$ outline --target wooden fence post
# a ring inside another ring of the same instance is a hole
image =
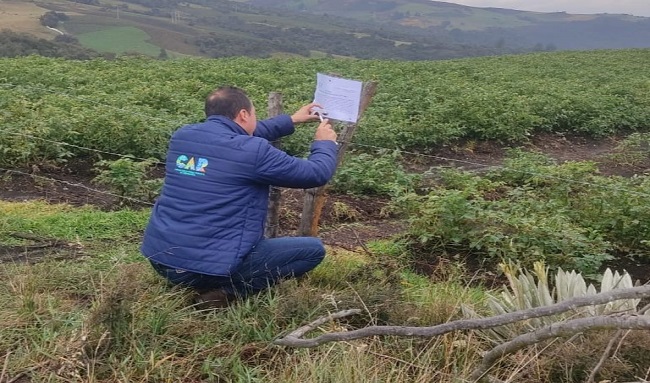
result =
[[[271,186],[270,189],[267,215],[264,234],[265,238],[274,238],[278,236],[279,226],[279,216],[282,191],[280,187]],[[282,94],[277,92],[272,92],[269,94],[268,105],[268,114],[269,118],[282,114],[283,110],[282,103]],[[282,147],[278,139],[271,144],[277,148]]]
[[[325,190],[327,185],[316,188],[306,189],[300,225],[298,229],[299,236],[318,236],[318,226],[321,214],[325,201]],[[347,123],[344,128],[338,136],[339,148],[337,156],[337,167],[341,164],[348,146],[351,141],[357,127],[357,123]],[[358,118],[360,119],[376,92],[377,82],[363,82]]]

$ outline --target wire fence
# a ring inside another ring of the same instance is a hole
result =
[[[470,166],[477,168],[507,170],[543,178],[585,186],[627,193],[643,197],[650,197],[650,194],[616,187],[611,185],[603,185],[545,174],[519,169],[515,169],[502,165],[487,164],[474,161],[421,153],[393,148],[350,142],[350,145],[362,148],[369,148],[375,150],[396,151],[401,155],[405,155],[424,157],[444,162]],[[75,183],[34,174],[17,169],[8,169],[0,168],[4,172],[18,175],[27,176],[50,182],[56,182],[85,189],[90,192],[101,194],[144,205],[154,205],[150,202],[130,197],[118,195],[104,190],[96,189],[80,183]],[[12,131],[0,128],[0,133],[7,135],[19,136],[31,140],[39,140],[53,144],[77,149],[99,154],[108,155],[119,158],[126,158],[143,161],[152,159],[144,158],[91,148]],[[46,88],[30,86],[21,86],[9,83],[3,83],[0,87],[11,88],[21,88],[48,92],[65,96],[95,105],[96,101],[79,96],[75,96]],[[143,117],[157,119],[169,124],[169,120],[136,113],[130,110],[108,105],[103,105],[128,114],[138,115]],[[154,165],[164,166],[164,162],[154,161]],[[648,152],[639,152],[644,154]]]
[[[46,182],[53,182],[72,187],[83,189],[90,192],[107,196],[120,200],[124,200],[139,204],[153,206],[153,203],[126,196],[120,195],[103,190],[90,187],[83,183],[67,181],[68,180],[57,179],[15,169],[0,168],[0,172],[3,172],[7,174],[14,174],[22,176],[27,176],[34,179]]]
[[[403,150],[351,142],[350,145],[377,150],[397,151],[399,154],[429,158],[444,162],[461,164],[462,165],[469,165],[476,168],[481,168],[499,170],[507,170],[546,179],[595,188],[620,192],[643,197],[650,197],[650,194],[613,186],[611,185],[604,185],[546,174],[519,169],[515,169],[502,165],[487,164],[474,161],[444,157],[444,156],[426,154]],[[68,181],[52,178],[16,169],[12,169],[0,168],[0,171],[23,176],[27,176],[44,181],[55,182],[84,189],[90,192],[96,193],[144,205],[154,205],[150,202],[130,197],[119,195],[99,189],[93,188],[81,183],[75,183]],[[42,138],[30,135],[4,131],[0,128],[0,133],[11,134],[34,140],[42,140],[54,144],[68,146],[83,150],[105,154],[120,158],[126,158],[140,160],[150,160],[142,158],[94,149],[52,140]],[[151,163],[160,166],[166,165],[163,162],[158,161]]]

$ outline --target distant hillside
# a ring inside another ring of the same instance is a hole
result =
[[[424,0],[327,0],[244,0],[243,2],[259,6],[352,18],[366,22],[397,24],[404,27],[418,27],[427,33],[446,37],[451,41],[459,43],[504,47],[513,49],[544,48],[577,50],[635,48],[650,47],[650,18],[627,15],[598,14],[594,15],[579,15],[562,12],[550,13],[530,12],[497,8],[478,8],[444,2]]]
[[[504,47],[485,46],[455,42],[445,36],[421,32],[421,28],[404,28],[398,24],[384,25],[332,16],[314,15],[304,12],[258,7],[251,4],[221,0],[96,0],[45,0],[32,3],[12,2],[29,6],[32,13],[34,4],[45,12],[53,12],[66,15],[65,19],[54,27],[77,38],[84,46],[105,53],[140,53],[152,56],[171,57],[185,55],[211,57],[245,56],[256,57],[287,56],[318,57],[327,56],[372,59],[426,60],[515,53]]]
[[[483,9],[426,0],[238,0],[37,0],[30,2],[15,0],[3,0],[0,6],[0,24],[15,32],[55,36],[64,33],[85,47],[106,54],[141,54],[161,58],[187,56],[220,57],[239,56],[262,57],[284,56],[321,57],[326,56],[371,59],[428,60],[568,49],[593,49],[639,47],[650,47],[650,19],[623,15],[572,15],[564,13],[539,13],[490,8]],[[52,29],[46,29],[43,17],[60,15],[61,19],[46,17]]]
[[[491,26],[481,30],[449,31],[455,42],[470,42],[474,44],[490,44],[496,41],[498,45],[513,48],[529,47],[534,44],[534,50],[540,50],[542,45],[546,51],[550,45],[552,50],[584,50],[607,49],[645,48],[650,47],[650,18],[611,14],[581,15],[573,15],[562,12],[556,13],[536,13],[490,8],[491,12],[505,16],[514,17],[518,20],[528,22],[526,25],[508,27],[505,23],[500,26]]]

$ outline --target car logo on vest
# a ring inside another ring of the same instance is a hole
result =
[[[196,176],[204,176],[208,165],[208,160],[204,158],[199,158],[195,160],[193,156],[181,155],[176,158],[176,171],[183,175]]]

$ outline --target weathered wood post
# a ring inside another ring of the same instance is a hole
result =
[[[269,201],[264,234],[265,238],[273,238],[278,236],[279,226],[279,217],[281,198],[281,188],[274,186],[270,187]],[[273,117],[283,113],[282,102],[282,94],[276,92],[272,92],[269,94],[268,105],[268,117]],[[282,147],[278,139],[272,143],[272,145],[278,148]]]
[[[325,202],[325,192],[327,185],[316,188],[306,189],[300,225],[298,229],[298,235],[303,236],[318,236],[318,226],[323,206]],[[357,127],[357,123],[346,123],[344,128],[338,136],[339,149],[337,156],[337,167],[341,164],[348,146],[351,141]],[[363,82],[358,118],[360,119],[375,94],[377,82]]]

